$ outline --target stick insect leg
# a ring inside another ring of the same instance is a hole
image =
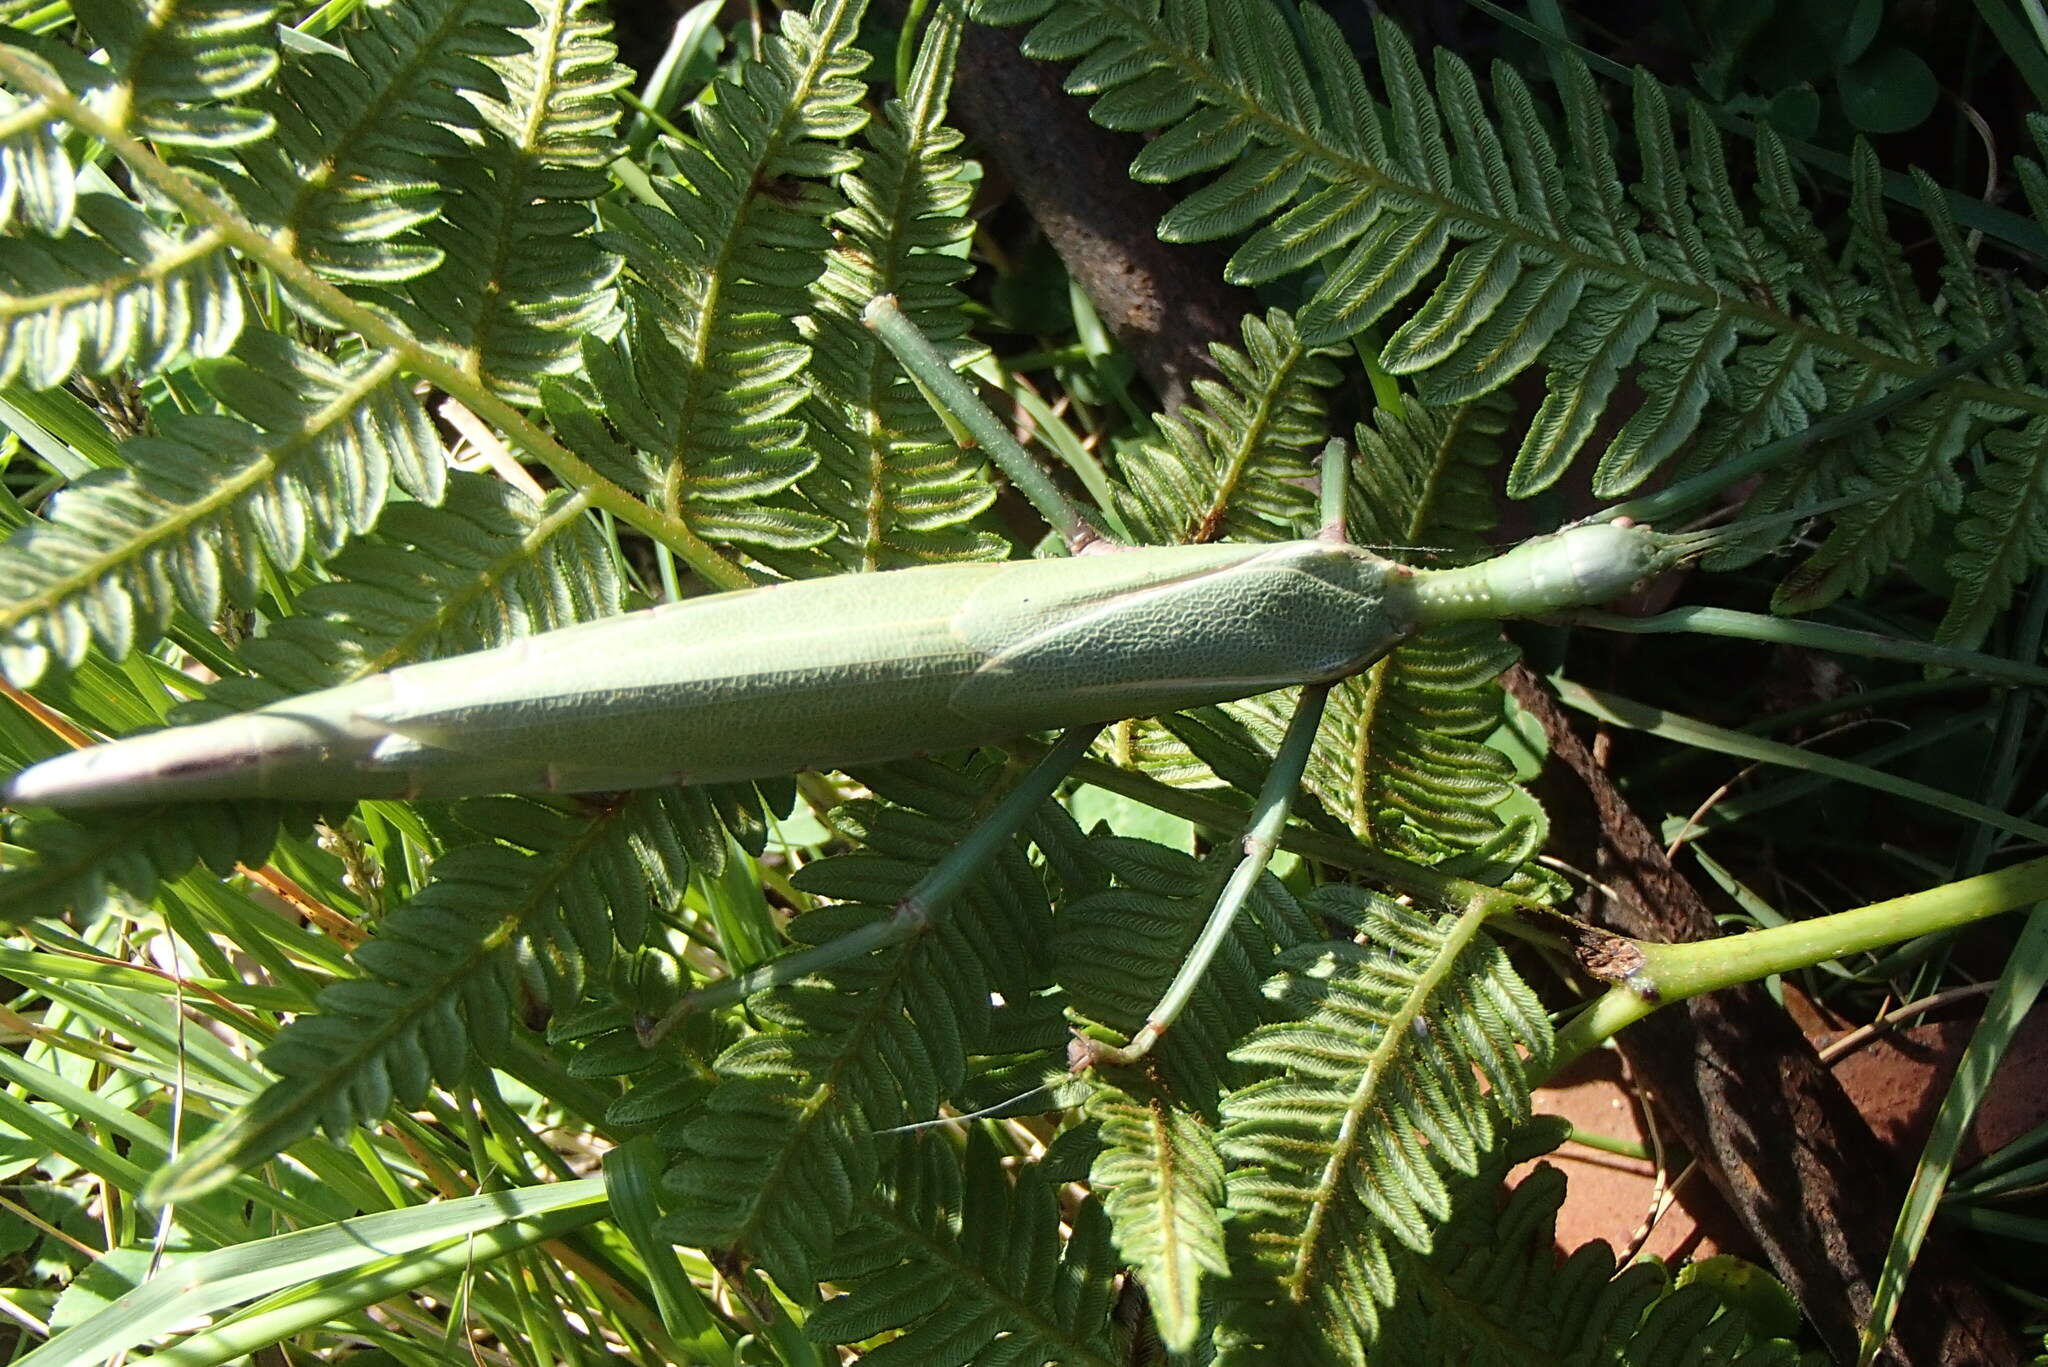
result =
[[[1086,753],[1101,726],[1075,727],[1063,733],[1051,751],[937,864],[900,899],[892,915],[832,941],[776,958],[750,971],[686,994],[664,1017],[640,1033],[643,1045],[652,1047],[689,1014],[739,1001],[756,993],[917,935],[968,886],[1004,842],[1009,841]]]
[[[1211,911],[1210,916],[1166,992],[1149,1013],[1147,1021],[1127,1045],[1117,1049],[1092,1040],[1080,1040],[1078,1066],[1129,1065],[1144,1057],[1182,1012],[1227,936],[1250,891],[1271,860],[1304,772],[1331,685],[1326,683],[1305,686],[1259,795],[1243,843],[1243,855]]]
[[[902,313],[892,294],[873,297],[863,312],[863,322],[881,338],[941,412],[961,424],[1016,487],[1064,539],[1070,553],[1121,547],[1094,527],[1003,423],[944,359],[926,336]]]

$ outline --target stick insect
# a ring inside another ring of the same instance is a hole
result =
[[[1244,853],[1186,962],[1140,1031],[1121,1049],[1091,1045],[1080,1062],[1130,1062],[1145,1054],[1181,1011],[1278,843],[1332,684],[1373,664],[1421,628],[1464,619],[1532,616],[1606,603],[1643,579],[1722,542],[1729,532],[1665,535],[1622,518],[1587,522],[1461,569],[1415,569],[1343,542],[1341,446],[1326,452],[1320,534],[1280,544],[1110,548],[886,297],[870,305],[867,320],[943,406],[961,420],[1069,543],[1071,558],[938,566],[791,583],[704,597],[541,634],[497,649],[410,666],[228,718],[82,749],[23,770],[3,790],[8,804],[84,808],[241,797],[296,799],[450,797],[504,791],[580,792],[749,779],[971,747],[1059,728],[1061,741],[885,921],[690,995],[648,1038],[690,1010],[734,999],[916,933],[1055,789],[1104,724],[1300,686],[1303,691],[1244,836]]]

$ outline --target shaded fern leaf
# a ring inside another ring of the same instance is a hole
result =
[[[1549,1055],[1550,1027],[1541,1006],[1482,931],[1482,917],[1469,913],[1434,920],[1356,888],[1319,889],[1310,908],[1357,927],[1366,943],[1327,942],[1294,950],[1266,991],[1285,1021],[1261,1028],[1234,1052],[1236,1060],[1273,1073],[1225,1099],[1223,1149],[1232,1167],[1228,1185],[1235,1276],[1227,1288],[1218,1342],[1225,1362],[1364,1360],[1378,1338],[1380,1312],[1400,1294],[1403,1252],[1428,1255],[1438,1227],[1454,1210],[1447,1173],[1475,1173],[1504,1135],[1528,1118],[1529,1077]]]
[[[1100,1149],[1088,1174],[1092,1190],[1103,1199],[1118,1250],[1143,1286],[1165,1344],[1177,1353],[1192,1352],[1201,1330],[1200,1299],[1204,1278],[1229,1275],[1223,1230],[1224,1166],[1214,1133],[1200,1115],[1159,1096],[1139,1097],[1104,1085],[1088,1101],[1086,1114],[1100,1123]]]
[[[432,1085],[460,1080],[476,1051],[488,1056],[504,1047],[526,998],[572,1000],[590,966],[607,961],[620,929],[644,930],[649,907],[666,907],[678,898],[690,872],[683,832],[701,849],[719,838],[706,802],[683,791],[659,790],[633,794],[606,808],[487,798],[457,805],[462,818],[492,838],[452,850],[436,861],[431,882],[380,922],[377,935],[351,956],[361,975],[323,990],[314,1013],[297,1018],[261,1056],[279,1079],[243,1111],[214,1130],[155,1179],[153,1201],[180,1199],[202,1192],[267,1159],[320,1126],[338,1138],[353,1126],[380,1118],[394,1103],[417,1107]]]
[[[626,460],[606,459],[608,473],[709,540],[739,543],[769,555],[817,546],[836,532],[832,521],[802,506],[791,489],[815,464],[798,411],[806,392],[795,380],[812,357],[794,322],[811,307],[809,290],[833,244],[824,222],[841,204],[828,179],[851,167],[843,142],[865,123],[859,74],[867,59],[854,44],[862,0],[819,0],[809,17],[790,11],[735,80],[722,80],[690,111],[697,141],[660,144],[677,165],[674,177],[654,182],[662,204],[627,203],[606,207],[604,243],[625,255],[630,323],[621,342],[585,344],[585,367],[609,417],[636,452]]]
[[[631,80],[586,0],[550,0],[519,33],[524,50],[486,60],[504,83],[502,100],[471,93],[487,120],[475,148],[439,162],[444,201],[438,216],[422,227],[422,238],[439,252],[439,264],[405,286],[411,307],[404,315],[417,334],[456,354],[463,367],[515,402],[535,403],[541,378],[573,374],[580,366],[581,338],[615,336],[622,317],[614,282],[623,262],[596,242],[593,203],[607,191],[602,168],[617,152],[618,89]]]
[[[310,825],[313,808],[266,802],[134,808],[67,819],[53,818],[18,824],[10,830],[10,866],[0,873],[0,922],[16,924],[38,916],[61,916],[73,910],[104,907],[117,891],[141,901],[154,895],[162,883],[200,864],[217,876],[228,876],[240,865],[259,865],[269,854],[281,830]]]
[[[201,375],[228,413],[163,413],[157,435],[134,438],[121,448],[129,469],[94,473],[58,495],[50,519],[18,529],[0,549],[0,670],[20,685],[32,682],[50,667],[70,668],[93,644],[114,660],[157,640],[176,607],[209,620],[225,601],[249,602],[265,566],[288,570],[308,559],[325,559],[374,523],[395,485],[430,504],[440,497],[445,465],[437,436],[389,355],[334,362],[266,332],[244,338],[233,358],[207,365]]]
[[[961,896],[917,935],[752,999],[750,1006],[765,1028],[727,1050],[717,1061],[720,1087],[677,1137],[680,1152],[663,1183],[674,1205],[660,1227],[666,1238],[695,1247],[739,1247],[791,1289],[814,1282],[834,1237],[852,1223],[896,1141],[876,1132],[934,1116],[967,1083],[967,1060],[993,1051],[1004,1033],[991,999],[1026,1004],[1049,985],[1050,910],[1045,885],[1014,842],[989,862]],[[840,900],[794,921],[790,934],[801,943],[821,943],[888,916],[901,896],[959,841],[988,791],[990,777],[982,765],[962,770],[916,760],[863,773],[882,802],[862,801],[835,812],[835,824],[859,837],[863,851],[810,864],[794,880],[805,891]]]
[[[992,1143],[977,1129],[969,1137],[964,1164],[942,1140],[906,1145],[887,1173],[885,1189],[859,1201],[862,1223],[842,1239],[824,1268],[833,1283],[848,1289],[810,1313],[804,1332],[815,1342],[850,1345],[897,1331],[859,1358],[871,1367],[994,1367],[998,1364],[1057,1362],[1069,1367],[1122,1367],[1110,1328],[1116,1267],[1102,1210],[1092,1199],[1081,1204],[1063,1241],[1057,1190],[1028,1165],[1007,1178]]]
[[[484,58],[522,54],[527,45],[521,31],[537,22],[525,0],[412,0],[361,11],[362,24],[343,34],[341,49],[293,52],[268,102],[278,121],[278,136],[245,149],[235,187],[243,210],[292,243],[297,257],[332,280],[361,283],[403,280],[434,268],[441,256],[416,230],[441,210],[444,168],[471,154],[470,137],[484,118],[472,96],[503,98],[501,79]]]
[[[1440,1225],[1428,1256],[1402,1255],[1408,1265],[1400,1297],[1385,1313],[1371,1359],[1375,1367],[1518,1367],[1529,1362],[1626,1363],[1634,1367],[1688,1367],[1709,1363],[1740,1367],[1789,1367],[1799,1359],[1794,1344],[1758,1336],[1702,1284],[1675,1289],[1663,1267],[1651,1259],[1618,1269],[1607,1243],[1592,1241],[1560,1263],[1556,1253],[1555,1221],[1566,1187],[1561,1172],[1541,1164],[1503,1194],[1503,1181],[1512,1166],[1554,1146],[1558,1135],[1539,1123],[1516,1134],[1471,1175],[1454,1177],[1449,1184],[1452,1217]]]
[[[1559,54],[1560,131],[1519,75],[1497,63],[1488,97],[1467,65],[1441,49],[1428,75],[1410,43],[1385,19],[1375,26],[1380,95],[1373,92],[1335,24],[1318,8],[1213,0],[982,0],[975,13],[989,23],[1034,23],[1022,42],[1034,56],[1074,62],[1067,88],[1093,97],[1100,122],[1156,132],[1131,169],[1143,181],[1212,174],[1161,222],[1161,235],[1181,239],[1247,235],[1230,269],[1245,284],[1299,275],[1314,291],[1296,315],[1305,341],[1335,342],[1402,308],[1380,359],[1434,405],[1452,405],[1494,391],[1531,365],[1545,368],[1547,394],[1522,440],[1507,485],[1520,497],[1553,485],[1583,454],[1627,382],[1643,397],[1597,462],[1592,484],[1603,497],[1633,490],[1697,439],[1705,462],[1786,434],[1927,376],[1952,355],[2001,336],[2001,293],[1977,264],[1930,183],[1921,202],[1943,255],[1941,297],[1925,298],[1883,218],[1877,160],[1866,146],[1852,157],[1852,232],[1838,252],[1815,227],[1783,143],[1766,128],[1756,136],[1756,209],[1735,191],[1718,131],[1697,107],[1676,119],[1661,85],[1639,73],[1632,89],[1633,184],[1621,179],[1606,101],[1581,62]],[[1993,361],[1906,407],[1882,433],[1793,462],[1761,490],[1758,512],[1855,489],[1869,494],[1780,595],[1780,607],[1807,610],[1867,583],[1956,519],[1962,491],[1953,467],[1983,422],[2020,428],[2048,414],[2038,355]],[[1998,538],[2012,564],[2036,562],[2026,539],[1983,526],[1975,539]],[[1947,632],[1962,642],[1984,614],[1974,602],[1958,605]]]
[[[981,461],[962,450],[921,393],[861,319],[862,309],[877,294],[889,294],[954,367],[965,367],[987,350],[970,340],[959,284],[972,270],[964,249],[975,228],[966,212],[973,193],[966,163],[955,154],[961,135],[943,122],[962,21],[950,7],[936,13],[926,31],[910,86],[868,125],[859,165],[839,180],[848,207],[837,213],[838,240],[812,290],[814,305],[807,332],[815,358],[806,375],[821,400],[810,409],[820,468],[804,482],[805,491],[843,527],[831,551],[849,567],[873,571],[947,560],[1001,558],[1006,545],[992,533],[969,530],[965,525],[994,502],[996,490]]]
[[[61,214],[70,231],[58,238],[0,237],[0,380],[46,389],[78,373],[104,375],[128,367],[156,371],[189,356],[216,357],[233,345],[244,324],[243,302],[231,259],[212,230],[181,231],[164,227],[124,198],[106,193],[54,196],[33,191],[37,173],[33,168],[18,203],[24,216],[52,219]],[[68,174],[68,168],[48,167],[46,175]]]
[[[182,0],[175,4],[145,5],[122,0],[75,0],[72,8],[81,25],[105,52],[113,82],[120,87],[130,130],[159,144],[203,148],[233,147],[268,136],[275,126],[268,112],[237,101],[267,86],[278,69],[276,17],[282,6],[274,0]]]

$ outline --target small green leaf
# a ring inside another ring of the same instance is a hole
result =
[[[1860,131],[1876,134],[1897,133],[1916,127],[1931,113],[1939,90],[1932,72],[1920,57],[1900,47],[1883,47],[1838,72],[1836,82],[1844,113]]]

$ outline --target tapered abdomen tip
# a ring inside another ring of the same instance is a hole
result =
[[[102,760],[102,747],[95,747],[58,756],[31,766],[17,774],[0,789],[0,801],[9,807],[46,806],[58,808],[115,805],[122,801],[120,791],[123,785],[117,782],[112,785]]]

